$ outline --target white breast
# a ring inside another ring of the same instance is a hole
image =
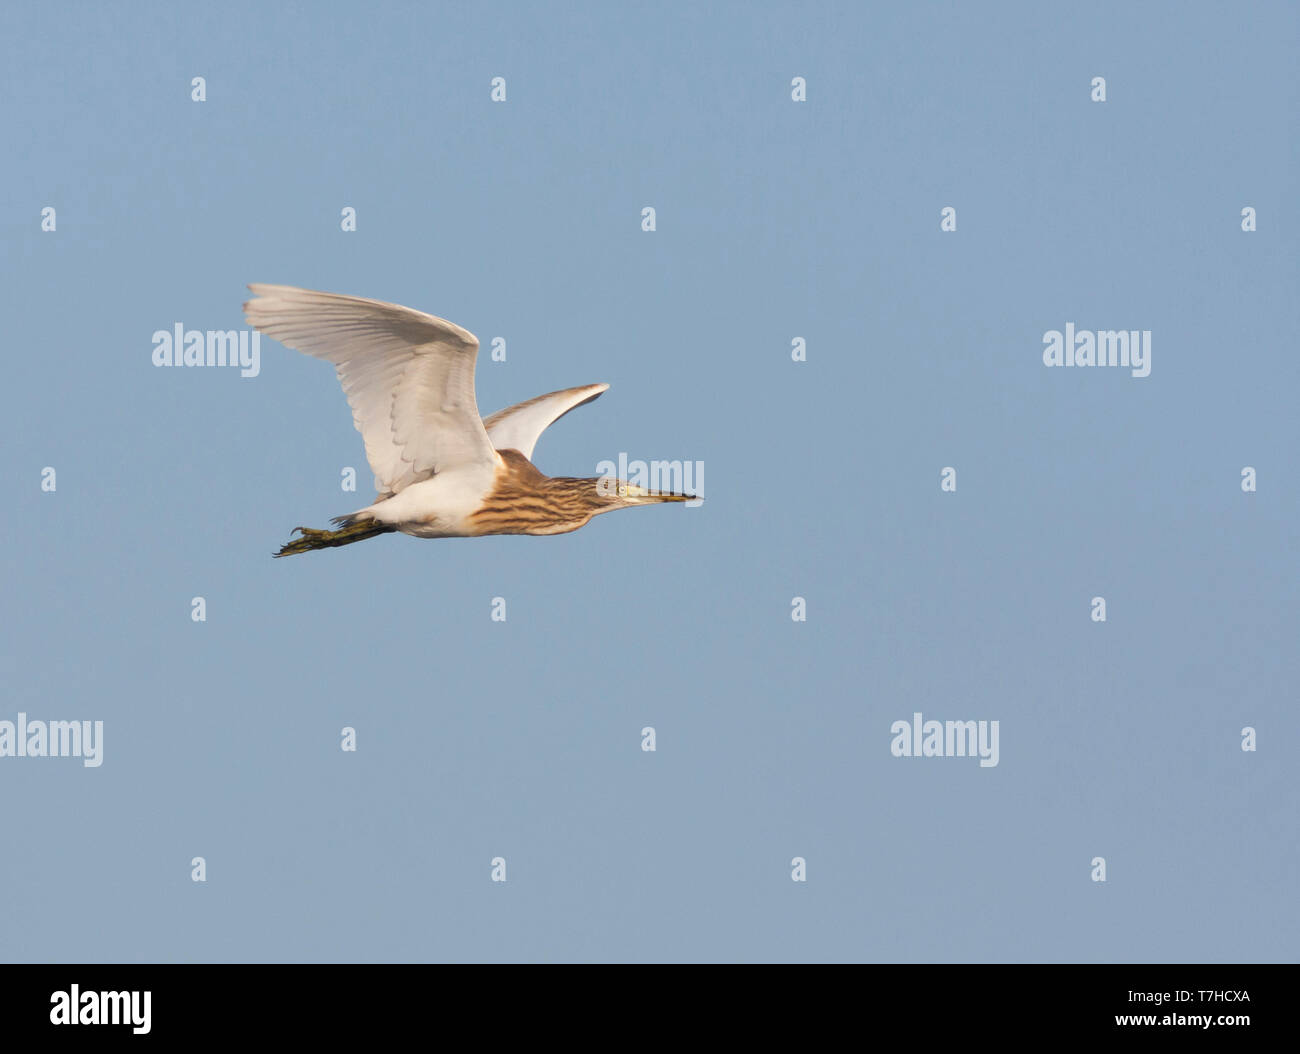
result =
[[[468,535],[467,520],[482,504],[495,485],[496,471],[472,466],[439,473],[429,480],[410,485],[393,497],[371,507],[368,513],[381,522],[393,525],[399,532],[418,537],[458,537]]]

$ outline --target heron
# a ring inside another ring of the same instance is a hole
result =
[[[281,285],[249,284],[253,297],[243,305],[248,324],[287,347],[334,364],[375,478],[376,500],[369,506],[331,520],[334,530],[297,527],[275,557],[343,546],[395,531],[419,538],[472,537],[507,534],[552,535],[577,531],[598,514],[633,506],[697,500],[694,495],[652,491],[612,477],[547,477],[530,461],[541,433],[566,413],[599,397],[610,385],[592,384],[548,393],[479,418],[474,383],[478,340],[472,333],[444,319],[389,302]]]

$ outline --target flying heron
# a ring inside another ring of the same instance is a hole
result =
[[[474,335],[448,321],[394,303],[278,285],[249,284],[254,297],[243,305],[248,323],[282,344],[333,363],[362,436],[379,495],[370,506],[332,520],[337,530],[294,529],[301,535],[282,546],[276,557],[349,544],[393,531],[421,538],[472,537],[495,534],[551,535],[576,531],[597,514],[637,505],[695,500],[692,495],[655,492],[611,478],[546,477],[529,460],[540,434],[565,413],[600,396],[609,385],[595,384],[553,392],[507,408],[482,421],[477,410],[474,377],[478,340]]]

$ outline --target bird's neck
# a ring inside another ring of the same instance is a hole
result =
[[[602,498],[598,489],[600,478],[546,477],[517,450],[499,451],[503,464],[498,470],[494,487],[470,519],[475,534],[558,534],[576,530],[586,524],[593,515],[610,507],[610,503]]]

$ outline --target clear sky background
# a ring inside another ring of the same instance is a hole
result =
[[[5,319],[3,718],[103,720],[104,762],[1,757],[0,960],[479,960],[1294,961],[1297,957],[1297,490],[1297,11],[1293,4],[444,4],[259,4],[7,4],[0,11],[0,222]],[[480,336],[478,391],[483,414],[552,389],[604,380],[612,390],[545,433],[534,460],[551,475],[593,475],[604,458],[702,460],[706,504],[620,511],[566,537],[420,541],[399,536],[273,562],[290,531],[366,505],[373,497],[361,442],[330,367],[263,339],[261,373],[152,366],[154,330],[240,328],[248,281],[292,284],[391,300],[447,317]],[[1152,331],[1152,374],[1043,367],[1042,338],[1065,326]],[[890,725],[919,711],[927,718],[1000,721],[1000,763],[892,757]],[[957,493],[940,492],[943,467],[957,468]]]

